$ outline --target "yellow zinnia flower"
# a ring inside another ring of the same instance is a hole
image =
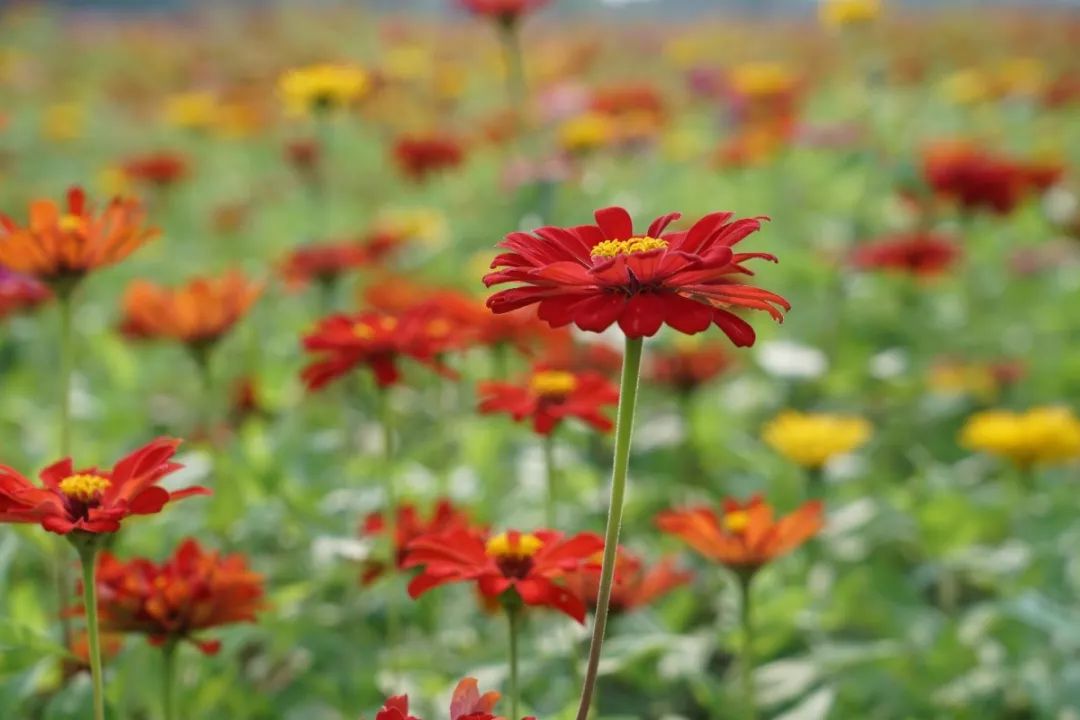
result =
[[[562,148],[572,153],[581,153],[600,148],[606,145],[612,140],[614,133],[613,121],[607,116],[600,113],[590,112],[571,118],[563,123],[559,129],[559,143]]]
[[[163,110],[165,122],[171,126],[186,130],[203,131],[214,125],[218,116],[218,102],[212,93],[195,91],[177,94],[171,96],[166,99]]]
[[[819,4],[819,18],[822,24],[831,27],[842,27],[846,26],[864,24],[874,21],[881,13],[881,0],[821,0]]]
[[[340,64],[320,64],[287,71],[279,81],[279,90],[290,113],[299,115],[315,112],[327,112],[345,107],[361,99],[370,91],[372,83],[368,73],[357,67]]]
[[[1050,464],[1080,457],[1080,420],[1069,409],[1061,407],[1038,407],[1019,413],[1003,410],[994,410],[977,413],[969,418],[960,433],[960,444],[967,448],[1006,458],[1018,466],[1025,468],[1040,464]]]
[[[834,457],[850,452],[865,443],[871,435],[872,429],[867,421],[858,417],[790,411],[784,411],[768,423],[763,430],[763,439],[767,444],[793,462],[807,468],[821,468]]]
[[[741,95],[752,97],[774,96],[788,92],[795,88],[798,82],[798,77],[786,64],[775,62],[751,62],[741,64],[732,68],[729,73],[729,78],[732,88]]]

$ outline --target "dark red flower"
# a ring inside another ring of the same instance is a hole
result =
[[[1023,162],[979,148],[967,142],[948,142],[935,144],[926,150],[923,159],[923,176],[936,195],[955,203],[967,211],[986,209],[998,214],[1010,214],[1032,191],[1040,191],[1057,180],[1061,172],[1060,165]]]
[[[647,568],[641,558],[620,546],[617,556],[610,600],[610,610],[614,613],[626,613],[645,606],[674,589],[688,583],[693,577],[692,573],[678,569],[673,558],[665,558],[651,568]],[[600,583],[600,571],[598,566],[583,568],[566,576],[563,582],[594,611]]]
[[[915,232],[884,237],[854,248],[851,258],[852,263],[858,268],[866,270],[882,270],[897,271],[921,277],[940,275],[949,270],[961,255],[960,247],[948,237],[932,232]]]
[[[779,321],[790,306],[785,299],[769,291],[738,282],[741,276],[753,274],[742,264],[757,257],[775,262],[775,257],[766,253],[734,253],[731,247],[760,228],[760,218],[732,220],[732,213],[714,213],[701,218],[690,230],[663,234],[668,225],[680,217],[677,212],[656,219],[643,236],[635,233],[629,212],[614,206],[596,212],[597,225],[562,228],[541,228],[531,233],[513,232],[499,245],[509,251],[496,257],[484,281],[488,287],[512,281],[523,285],[498,292],[488,299],[488,307],[498,314],[538,303],[538,317],[556,328],[572,323],[584,331],[601,332],[616,322],[629,338],[651,337],[665,324],[683,333],[695,334],[716,323],[737,346],[750,346],[756,341],[753,328],[728,308],[763,309]]]
[[[474,582],[483,597],[493,600],[512,590],[525,605],[548,607],[564,613],[580,622],[584,622],[586,607],[579,598],[555,581],[562,576],[594,561],[595,555],[603,549],[603,539],[592,533],[581,533],[565,540],[561,533],[549,530],[539,530],[533,533],[504,532],[486,538],[466,531],[459,530],[451,533],[425,536],[414,540],[409,546],[404,566],[424,568],[408,585],[409,596],[415,598],[436,587],[453,582]]]
[[[253,622],[264,605],[263,577],[249,570],[244,556],[237,554],[224,556],[204,550],[195,539],[188,538],[178,547],[174,555],[160,565],[142,557],[124,563],[106,551],[100,558],[96,575],[101,626],[107,632],[145,634],[154,645],[176,640],[191,642],[208,654],[216,653],[220,645],[218,641],[198,641],[192,635],[208,628],[244,622]]]
[[[0,320],[14,314],[37,306],[45,302],[51,297],[51,293],[47,286],[28,275],[19,274],[0,266]]]
[[[196,486],[173,492],[167,491],[156,483],[183,466],[170,461],[181,441],[167,438],[158,438],[123,458],[109,472],[93,467],[76,471],[70,458],[52,464],[39,474],[45,488],[37,487],[16,471],[6,466],[0,466],[0,522],[21,523],[37,523],[50,532],[65,535],[74,531],[89,533],[112,533],[120,529],[122,521],[129,516],[156,514],[169,502],[211,492],[205,488]]]
[[[415,504],[408,503],[398,506],[394,526],[394,540],[393,545],[396,568],[401,570],[409,543],[418,538],[427,535],[440,534],[460,530],[469,531],[471,527],[469,515],[463,510],[457,507],[448,499],[442,498],[437,502],[428,519],[422,518]],[[377,536],[385,532],[385,519],[382,512],[374,512],[366,517],[360,527],[360,534],[364,536]],[[364,564],[362,583],[368,585],[384,573],[386,568],[384,563],[376,561],[369,561]],[[476,529],[478,533],[486,532],[486,529]]]
[[[654,382],[668,386],[680,392],[691,392],[723,373],[731,367],[733,359],[724,346],[717,344],[709,344],[700,346],[683,346],[679,345],[655,351],[650,354],[650,361],[646,371],[646,377]]]
[[[456,167],[464,161],[464,150],[460,142],[454,138],[443,134],[429,134],[427,135],[409,135],[401,137],[395,142],[393,149],[393,157],[399,168],[408,178],[417,181],[424,181],[437,172]]]
[[[482,413],[506,412],[518,422],[531,417],[535,433],[547,435],[554,431],[564,419],[576,418],[603,432],[609,432],[613,427],[612,421],[600,411],[618,404],[619,390],[608,378],[596,373],[576,373],[558,370],[540,370],[533,373],[523,385],[496,381],[481,382],[477,388],[480,399],[478,409]]]
[[[141,182],[159,187],[166,187],[172,185],[186,177],[190,170],[188,162],[182,154],[166,151],[160,151],[129,158],[122,166],[123,172],[130,179],[137,182]]]
[[[507,25],[514,24],[522,17],[527,14],[535,11],[547,4],[551,0],[456,0],[459,5],[475,15],[487,17]]]
[[[447,348],[447,337],[440,327],[433,327],[434,321],[421,311],[411,311],[397,315],[374,312],[364,312],[350,315],[336,314],[322,320],[313,332],[303,338],[303,345],[306,351],[316,355],[316,360],[303,369],[302,376],[309,390],[315,390],[363,365],[371,368],[378,386],[384,387],[396,384],[401,377],[398,367],[399,360],[404,357],[412,358],[449,377],[455,377],[454,372],[442,363],[439,357]]]

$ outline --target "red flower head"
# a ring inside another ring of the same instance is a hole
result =
[[[412,580],[408,587],[410,596],[415,598],[434,588],[447,583],[473,581],[484,598],[494,599],[511,590],[525,605],[548,607],[562,612],[580,622],[584,622],[585,607],[581,600],[555,581],[562,576],[592,562],[593,557],[604,548],[602,539],[593,533],[582,533],[564,541],[561,533],[549,530],[539,530],[533,533],[505,532],[485,538],[459,529],[455,532],[418,538],[409,545],[404,567],[423,567],[423,571]]]
[[[457,684],[452,697],[450,711],[450,720],[503,720],[492,714],[495,705],[501,697],[498,692],[490,691],[481,695],[478,689],[478,682],[473,678],[464,678]],[[420,720],[409,714],[409,704],[407,695],[390,697],[376,716],[376,720]],[[535,718],[527,718],[523,720],[535,720]]]
[[[491,266],[498,269],[483,278],[488,286],[509,282],[523,283],[518,287],[500,291],[487,300],[494,313],[503,313],[538,303],[538,317],[556,328],[572,323],[584,331],[601,332],[616,322],[629,338],[652,336],[665,324],[688,335],[701,332],[716,323],[737,346],[752,346],[756,336],[751,326],[728,309],[744,308],[768,311],[778,322],[789,305],[785,299],[771,292],[739,282],[740,276],[753,274],[742,265],[753,258],[776,259],[767,253],[734,253],[731,247],[761,227],[759,219],[731,220],[731,213],[716,213],[705,216],[688,231],[663,234],[668,225],[681,216],[675,212],[655,220],[644,235],[635,234],[631,218],[625,209],[614,207],[596,211],[597,225],[566,228],[540,228],[532,234],[517,232],[509,234],[500,246],[509,251],[496,257]]]
[[[397,364],[402,357],[409,357],[431,367],[445,376],[454,377],[453,371],[440,362],[439,355],[447,349],[446,336],[439,327],[432,327],[433,321],[422,312],[411,311],[397,315],[369,312],[350,315],[336,314],[322,320],[313,332],[303,338],[304,349],[319,356],[303,370],[302,376],[309,390],[317,390],[361,365],[370,367],[379,386],[386,387],[397,383],[401,377]]]
[[[473,14],[478,16],[487,17],[506,25],[512,25],[525,15],[535,11],[547,4],[551,0],[457,0],[459,5]]]
[[[131,515],[157,514],[167,503],[194,495],[211,493],[205,488],[197,486],[171,493],[156,484],[160,479],[183,467],[170,461],[181,441],[167,438],[158,438],[120,460],[110,472],[92,468],[75,471],[70,458],[57,462],[43,470],[40,475],[45,487],[40,489],[10,467],[0,466],[0,522],[37,523],[50,532],[66,534],[76,531],[87,533],[112,533],[120,529],[121,521]]]
[[[705,557],[720,563],[741,574],[752,574],[772,560],[793,550],[818,533],[823,525],[822,506],[819,501],[806,502],[791,514],[779,520],[774,520],[772,508],[758,494],[745,503],[730,499],[724,501],[722,513],[718,516],[711,508],[703,507],[663,512],[657,518],[657,524],[662,531],[679,537]]]
[[[96,580],[99,597],[99,616],[103,630],[108,632],[145,634],[154,645],[172,641],[190,641],[207,654],[214,654],[221,647],[218,641],[195,641],[191,635],[204,629],[242,622],[254,622],[258,611],[263,608],[264,584],[262,576],[250,571],[242,554],[222,556],[215,552],[207,552],[193,539],[189,538],[180,545],[173,556],[160,565],[141,557],[124,563],[107,552],[102,554],[97,570]]]
[[[622,353],[603,342],[576,342],[569,332],[561,334],[552,336],[543,355],[536,365],[536,369],[563,370],[574,372],[592,371],[600,373],[607,377],[619,377],[623,359]]]
[[[723,346],[718,344],[709,344],[698,346],[684,346],[677,344],[670,348],[653,352],[646,376],[654,382],[664,385],[683,393],[692,392],[729,369],[733,363],[733,358]]]
[[[301,288],[313,281],[323,284],[330,284],[346,273],[368,264],[371,259],[367,250],[358,242],[349,242],[302,246],[292,251],[282,263],[280,272],[287,286],[291,288]]]
[[[166,151],[161,151],[138,156],[129,159],[122,166],[124,174],[131,180],[162,188],[170,186],[185,178],[189,173],[190,168],[188,162],[184,156],[178,153]]]
[[[603,432],[613,429],[613,422],[600,411],[607,406],[614,407],[618,402],[619,392],[617,387],[604,376],[596,373],[578,373],[556,370],[538,370],[533,373],[524,385],[495,381],[482,382],[477,386],[480,397],[479,411],[485,414],[504,412],[510,414],[517,422],[531,417],[535,433],[546,435],[552,433],[565,418],[577,418]]]
[[[425,181],[434,173],[459,166],[464,160],[464,151],[460,141],[448,136],[439,134],[412,135],[399,138],[395,143],[393,150],[394,159],[401,171],[412,181]]]
[[[616,613],[629,612],[649,604],[674,589],[688,583],[693,577],[692,573],[678,569],[673,559],[665,558],[651,568],[646,568],[641,558],[620,546],[618,551],[610,600],[610,611]],[[600,571],[598,566],[586,567],[565,577],[565,584],[593,610],[600,585]]]
[[[32,308],[48,300],[51,296],[49,289],[32,277],[12,272],[0,265],[0,321],[8,316],[24,310]]]
[[[1010,159],[990,153],[963,142],[937,144],[929,148],[923,156],[923,176],[936,195],[956,203],[967,211],[986,209],[998,214],[1008,214],[1020,203],[1029,188],[1029,180],[1026,169],[1020,164]]]
[[[394,545],[395,567],[400,570],[403,566],[408,544],[419,537],[459,531],[469,531],[471,527],[468,514],[463,510],[453,505],[450,500],[443,498],[438,501],[429,518],[424,520],[414,504],[404,504],[399,506],[396,513]],[[360,528],[360,534],[364,536],[375,536],[385,532],[385,519],[382,513],[376,512],[368,515],[364,520]],[[384,573],[386,567],[383,563],[375,561],[365,562],[362,583],[368,585]],[[487,530],[477,530],[479,534]]]
[[[158,234],[156,229],[143,227],[144,214],[137,201],[114,199],[101,214],[95,215],[87,203],[82,188],[73,188],[67,194],[67,208],[63,212],[52,200],[38,200],[31,204],[29,225],[20,228],[10,217],[0,214],[0,264],[16,272],[24,273],[50,285],[66,288],[93,270],[119,262]]]
[[[866,270],[885,270],[901,272],[920,277],[928,277],[944,274],[958,260],[961,254],[959,246],[949,239],[939,234],[928,232],[916,232],[882,238],[857,247],[852,254],[852,262],[858,268]]]

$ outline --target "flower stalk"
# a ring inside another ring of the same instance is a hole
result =
[[[72,539],[80,556],[83,582],[83,594],[87,629],[89,661],[91,672],[93,691],[93,720],[105,720],[104,703],[104,690],[100,644],[97,589],[95,576],[96,562],[98,550],[95,537],[91,537]]]

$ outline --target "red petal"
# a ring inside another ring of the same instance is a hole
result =
[[[607,239],[625,240],[633,237],[633,224],[631,216],[623,207],[609,207],[595,211],[595,220]]]
[[[671,296],[649,293],[642,293],[632,297],[625,305],[619,318],[619,324],[628,338],[638,338],[652,336],[659,330],[663,323],[666,314],[667,302]]]

